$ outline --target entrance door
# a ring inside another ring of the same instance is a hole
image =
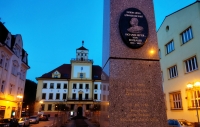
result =
[[[77,116],[82,116],[83,112],[82,114],[83,110],[82,107],[78,107],[77,112]]]
[[[79,94],[79,100],[82,100],[82,94]]]

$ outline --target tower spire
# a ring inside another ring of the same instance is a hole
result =
[[[84,41],[82,41],[82,47],[84,45]]]

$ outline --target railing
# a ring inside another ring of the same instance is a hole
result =
[[[84,101],[88,101],[86,100],[90,101],[94,99],[90,98],[69,98],[67,99],[68,101],[71,100]]]
[[[76,58],[72,58],[71,61],[78,61],[89,62],[93,62],[93,60],[91,59],[86,59]]]

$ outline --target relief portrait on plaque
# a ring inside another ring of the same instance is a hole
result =
[[[129,8],[125,10],[124,10],[121,15],[120,17],[119,24],[119,29],[121,37],[124,43],[130,48],[135,49],[140,48],[145,44],[148,37],[148,24],[147,20],[145,16],[139,9],[133,8]]]
[[[130,23],[131,27],[126,30],[129,31],[131,33],[141,33],[143,31],[143,27],[142,26],[138,26],[138,19],[136,18],[131,18]]]

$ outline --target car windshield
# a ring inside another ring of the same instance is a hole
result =
[[[192,125],[191,122],[189,122],[185,120],[179,120],[179,121],[181,125],[186,125],[188,126]]]

